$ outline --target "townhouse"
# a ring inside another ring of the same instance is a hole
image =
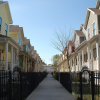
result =
[[[33,57],[34,50],[34,46],[31,46],[29,52],[29,53],[31,56],[29,62],[30,60],[30,72],[34,72],[35,64],[35,59]]]
[[[84,69],[88,70],[99,71],[100,69],[100,0],[97,0],[96,7],[94,8],[88,8],[86,14],[84,25],[82,25],[80,26],[80,30],[75,30],[74,32],[74,36],[72,40],[75,49],[70,53],[70,51],[69,52],[68,50],[69,54],[68,58],[69,62],[70,69],[73,73],[73,71],[77,72],[78,71],[82,71]],[[70,49],[70,47],[68,48]]]
[[[42,61],[39,55],[38,55],[36,50],[35,49],[33,57],[35,60],[35,67],[34,71],[37,72],[43,72],[44,71],[44,67],[42,65]]]
[[[65,66],[67,67],[67,71],[76,72],[84,70],[99,71],[100,69],[100,0],[97,0],[97,2],[95,8],[88,8],[87,10],[85,19],[84,24],[80,25],[80,30],[76,30],[74,31],[74,35],[72,39],[73,40],[68,42],[68,46],[66,50],[66,52],[67,56],[65,56],[68,62],[67,62]],[[56,70],[61,72],[65,70],[63,62],[64,60],[63,55],[64,57],[64,55],[63,51],[58,60],[58,64],[56,68]]]
[[[9,36],[9,24],[12,24],[13,23],[10,11],[8,2],[6,2],[0,1],[0,70],[4,70],[8,71],[9,70],[13,71],[14,67],[18,66],[19,62],[18,57],[18,53],[22,48],[21,46],[14,41],[15,40],[10,37]],[[17,60],[14,60],[15,59]]]
[[[67,60],[68,56],[68,48],[66,46],[64,50],[62,53],[61,55],[60,53],[60,56],[57,61],[56,71],[59,72],[69,72],[69,68],[68,59]]]
[[[13,23],[10,11],[8,2],[0,1],[0,70],[4,70],[8,71],[9,70],[13,72],[15,70],[13,69],[19,68],[22,70],[20,71],[29,72],[34,72],[35,64],[35,59],[33,58],[34,52],[34,46],[31,46],[30,41],[30,40],[25,37],[24,38],[24,34],[23,27],[19,27],[18,25],[10,25]],[[40,58],[39,62],[41,60]]]

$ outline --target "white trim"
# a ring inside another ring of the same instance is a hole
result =
[[[99,29],[98,25],[99,27],[98,19],[98,15],[96,15],[97,21],[96,19],[97,30],[97,34],[99,34]]]
[[[94,14],[96,13],[94,12],[88,8],[88,11],[92,12]]]
[[[96,34],[96,21],[93,21],[92,24],[92,33],[94,37]],[[95,34],[94,36],[93,29],[93,25],[95,22]]]
[[[87,34],[89,35],[88,32],[88,31],[90,28],[89,26],[87,29]],[[88,40],[91,39],[91,34],[89,39],[89,37],[88,35]],[[90,31],[90,33],[91,33],[91,32]]]
[[[3,5],[7,4],[9,2],[7,1],[4,2],[6,3],[0,4],[0,7]]]
[[[96,22],[95,19],[92,23],[92,24]]]
[[[1,34],[2,32],[2,17],[0,15],[1,21]]]
[[[8,28],[8,24],[5,23],[6,26],[7,24],[7,35],[5,35],[5,30],[4,32],[4,36],[8,36],[8,30],[9,32]]]
[[[18,38],[19,39],[19,43],[18,43],[20,46],[20,39]]]

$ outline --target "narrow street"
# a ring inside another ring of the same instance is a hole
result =
[[[39,85],[27,98],[26,100],[76,100],[62,85],[56,80],[55,80],[51,74],[49,74]]]

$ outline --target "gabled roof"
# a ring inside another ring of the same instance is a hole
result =
[[[98,0],[97,0],[95,8],[98,8],[100,4],[100,1]]]
[[[80,25],[80,30],[82,31],[83,26],[85,25],[83,24]]]
[[[83,32],[79,30],[75,30],[76,34],[79,36],[83,36],[85,34]]]
[[[9,28],[9,32],[19,32],[24,28],[17,26],[19,25],[10,25]]]
[[[24,36],[23,27],[19,27],[19,25],[9,25],[9,34],[14,34],[15,33],[19,34],[21,31],[22,37],[23,41],[24,40]]]
[[[34,50],[34,46],[31,46],[30,49],[30,51]]]
[[[73,41],[69,41],[68,43],[68,47],[70,44],[70,46],[74,46],[74,42]]]
[[[73,42],[75,42],[76,34],[79,36],[85,36],[85,35],[82,31],[78,30],[75,30],[74,33]]]
[[[30,41],[30,39],[27,39],[25,36],[24,38],[23,45],[27,45]]]
[[[91,11],[93,14],[99,14],[100,16],[100,9],[94,8],[88,8],[86,14],[84,25],[85,30],[86,28],[87,22]]]
[[[7,1],[6,2],[0,1],[0,6],[1,6],[5,5],[7,12],[9,20],[9,24],[12,24],[13,23],[10,11],[9,5]]]
[[[100,9],[94,8],[88,8],[88,10],[92,12],[94,14],[100,14]]]
[[[0,1],[0,5],[8,3],[6,2]]]

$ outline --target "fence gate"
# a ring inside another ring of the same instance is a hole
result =
[[[82,90],[81,89],[82,92],[82,100],[92,100],[92,95],[91,86],[92,88],[91,81],[91,72],[85,68],[85,69],[82,70],[82,76],[81,74],[82,84],[81,83],[82,87],[81,86]]]
[[[17,68],[14,68],[12,76],[12,100],[21,100],[22,99],[21,95],[22,97],[22,86],[21,79],[22,81],[21,77],[22,79],[21,72],[21,71],[19,67],[15,67]]]

